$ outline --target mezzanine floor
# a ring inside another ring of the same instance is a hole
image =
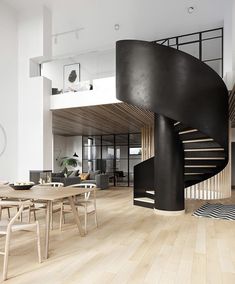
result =
[[[136,284],[159,283],[163,284],[170,283],[193,283],[197,284],[208,283],[219,283],[230,284],[235,283],[235,222],[192,217],[191,212],[200,205],[202,201],[187,201],[186,206],[187,212],[184,216],[176,217],[156,216],[152,210],[138,207],[132,205],[132,188],[115,188],[98,192],[97,197],[99,228],[95,229],[91,215],[89,222],[89,231],[87,236],[82,238],[78,235],[75,225],[70,223],[73,217],[68,215],[62,233],[58,229],[58,215],[55,214],[55,228],[51,234],[50,258],[41,264],[37,264],[36,246],[33,233],[14,233],[11,244],[11,254],[9,260],[9,279],[6,283],[22,284],[57,283],[55,284],[86,283],[118,284],[131,283]],[[43,234],[44,216],[42,212],[39,218]],[[2,270],[3,257],[0,255],[0,279]],[[235,191],[233,197],[225,202],[235,203]],[[4,243],[1,238],[0,244],[1,248]]]

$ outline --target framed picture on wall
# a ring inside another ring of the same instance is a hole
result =
[[[63,82],[64,80],[63,88],[63,92],[68,92],[72,91],[75,92],[78,90],[80,78],[80,65],[79,63],[75,63],[75,64],[64,65],[63,76]]]

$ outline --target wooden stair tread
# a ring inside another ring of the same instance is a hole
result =
[[[146,193],[150,194],[155,195],[155,192],[153,191],[146,191]]]
[[[148,203],[154,204],[154,200],[147,197],[141,197],[137,198],[134,198],[134,201],[138,201]]]

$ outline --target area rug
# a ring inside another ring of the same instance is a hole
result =
[[[214,204],[207,203],[203,205],[192,214],[194,216],[205,217],[219,219],[231,220],[235,220],[235,206],[234,204],[230,205],[226,205],[218,203]]]

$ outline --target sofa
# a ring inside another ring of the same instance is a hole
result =
[[[98,170],[96,171],[91,171],[87,174],[84,176],[86,177],[84,180],[81,173],[82,181],[80,182],[85,183],[91,183],[96,184],[97,188],[103,189],[107,189],[109,186],[109,178],[107,174],[103,174]]]
[[[67,172],[68,177],[65,177],[64,172],[56,173],[52,173],[52,182],[60,182],[64,184],[64,186],[67,186],[75,184],[84,183],[91,183],[96,184],[97,188],[103,189],[107,189],[109,186],[109,177],[107,174],[103,174],[98,170],[96,171],[91,171],[88,173],[81,173],[79,176],[79,171],[69,172]]]
[[[56,177],[52,177],[52,182],[60,182],[64,184],[64,186],[68,186],[70,185],[77,184],[81,183],[81,178],[79,177],[58,177],[54,176]]]
[[[52,182],[60,182],[64,184],[64,186],[68,186],[70,185],[77,184],[81,183],[81,178],[79,176],[79,170],[75,170],[77,171],[67,171],[65,172],[63,171],[59,173],[52,173]],[[66,173],[67,177],[65,175]]]

